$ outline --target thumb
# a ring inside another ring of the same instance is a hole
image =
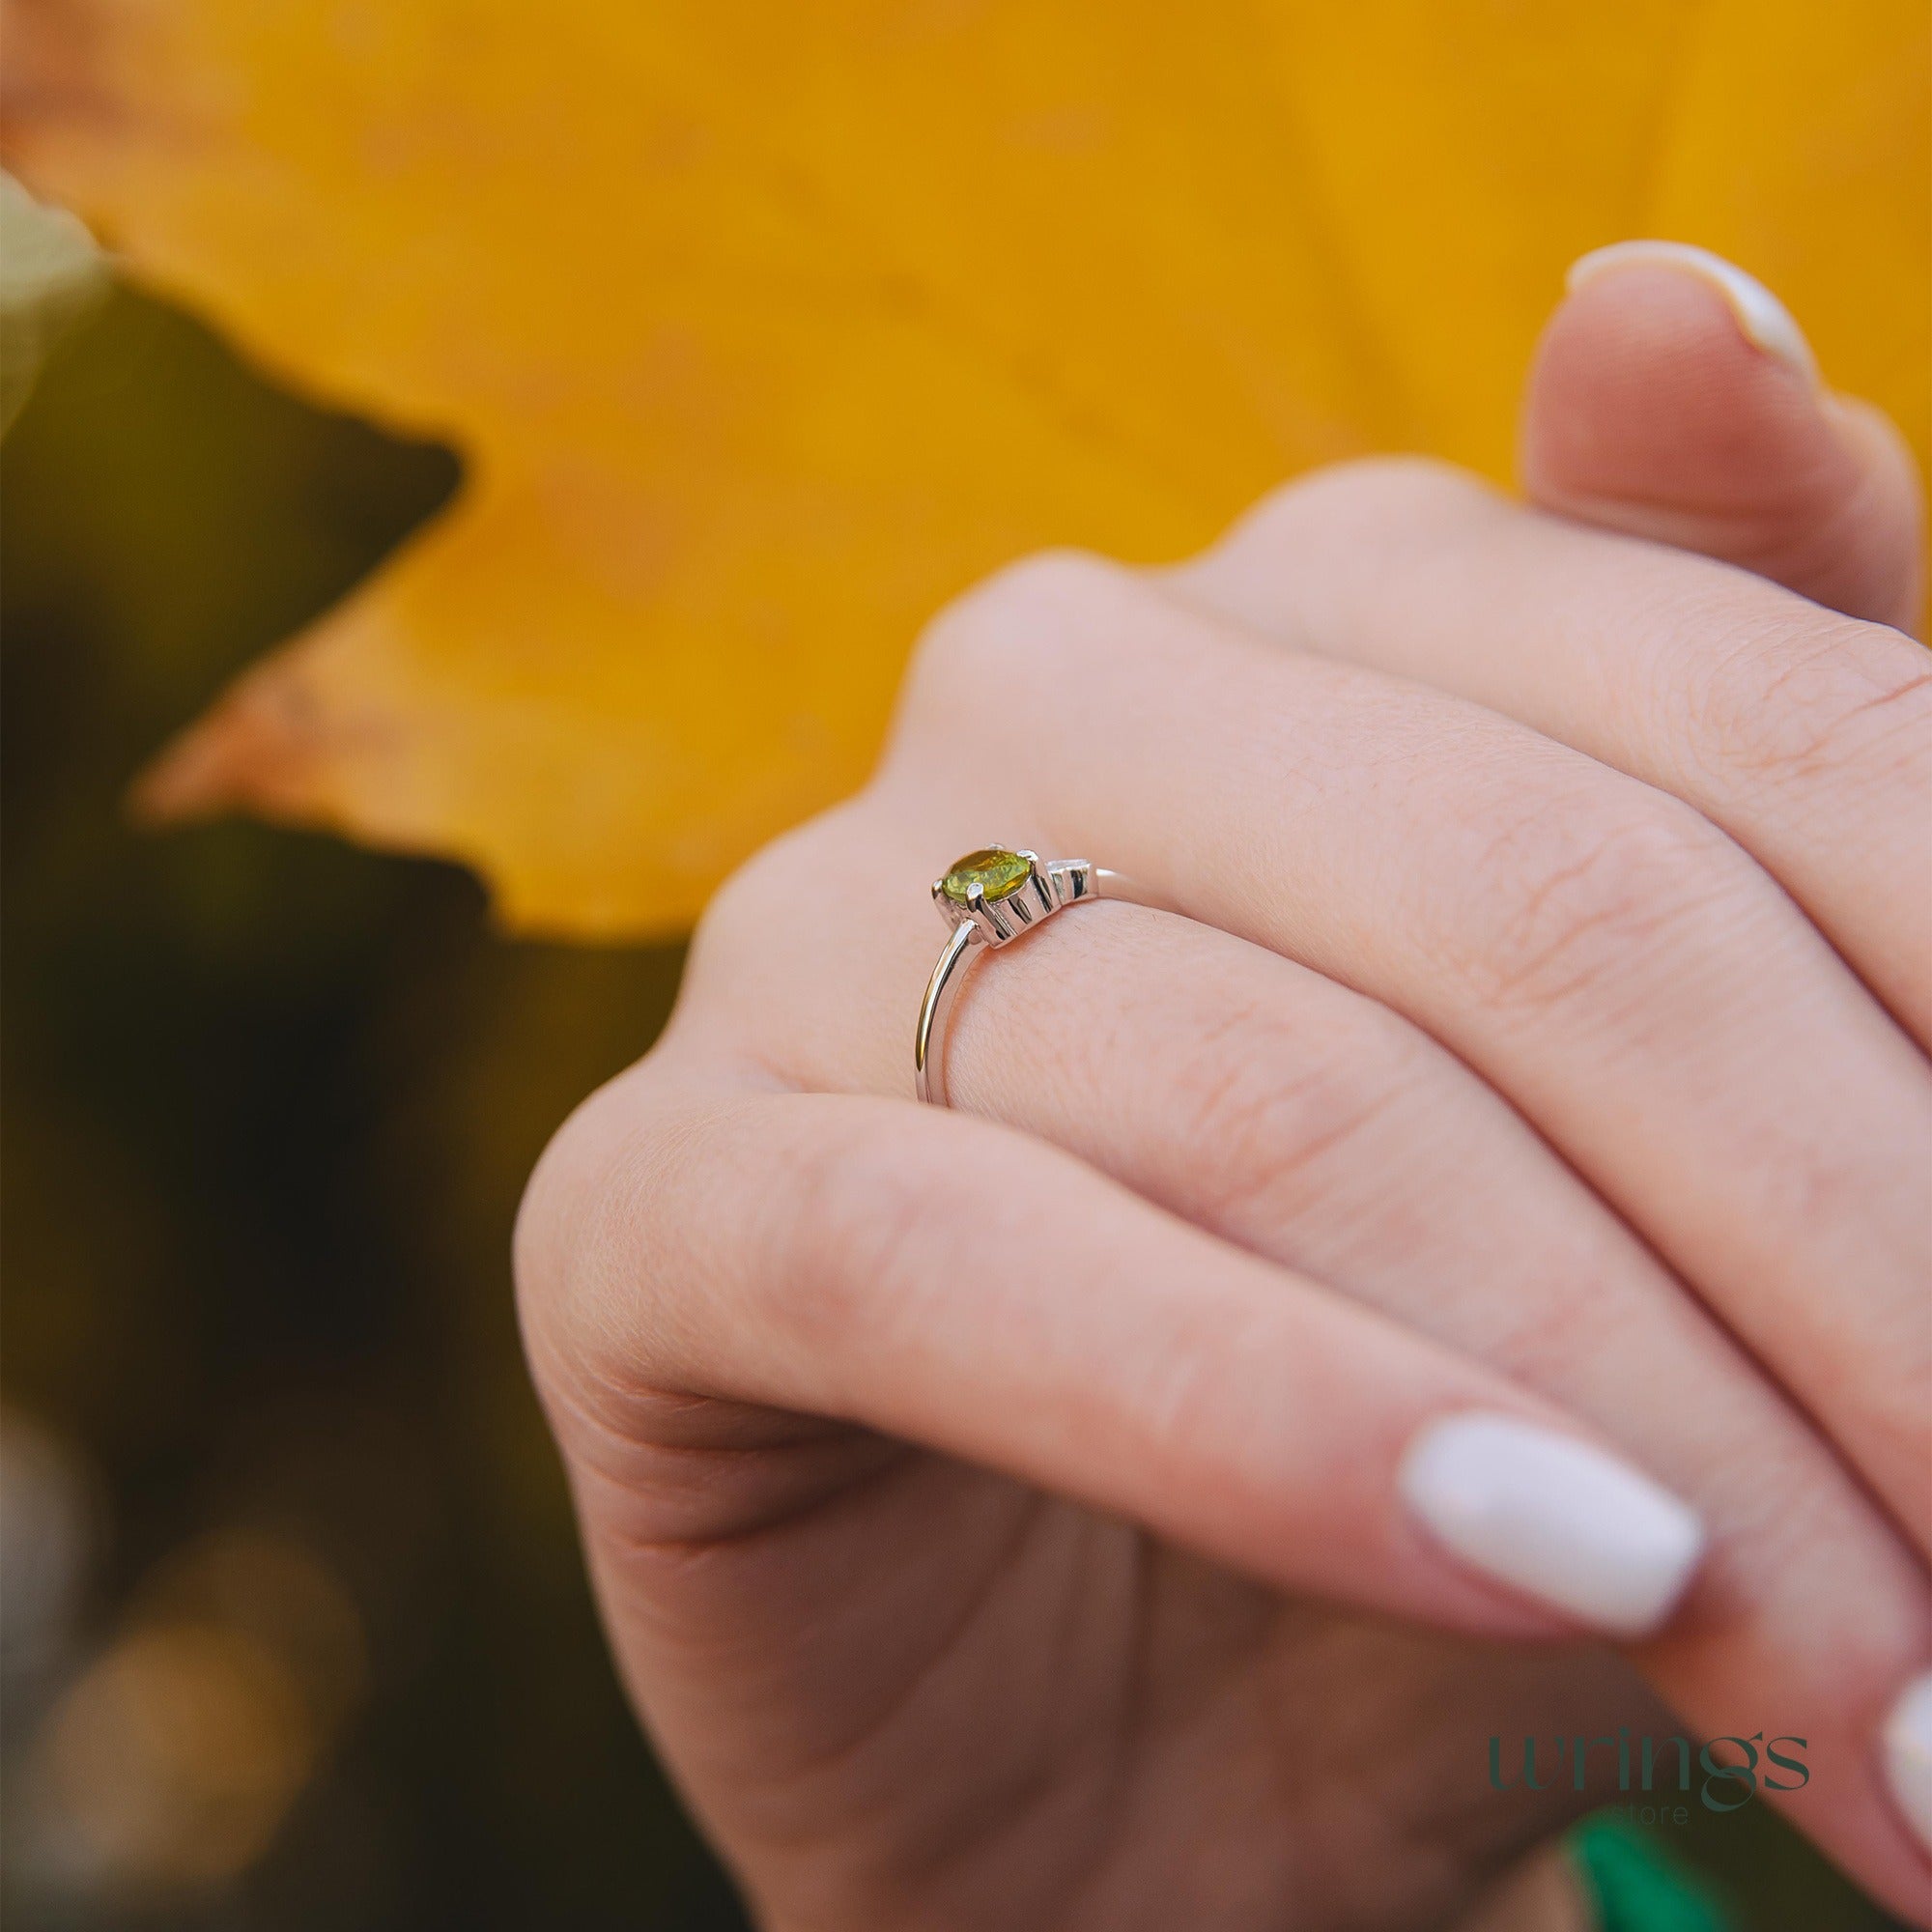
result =
[[[1721,258],[1681,243],[1641,240],[1586,254],[1570,271],[1567,296],[1545,329],[1530,374],[1520,456],[1527,497],[1549,511],[1734,562],[1839,611],[1917,631],[1921,592],[1921,509],[1916,463],[1898,432],[1876,408],[1823,390],[1809,348],[1789,313],[1766,288]]]

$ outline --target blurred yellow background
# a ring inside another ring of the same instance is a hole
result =
[[[862,775],[912,631],[939,599],[1015,552],[1050,540],[1171,554],[1293,467],[1368,447],[1429,446],[1502,474],[1523,358],[1571,255],[1633,233],[1667,233],[1728,252],[1789,297],[1833,379],[1886,401],[1927,448],[1926,15],[1905,0],[1280,5],[1206,10],[1079,4],[571,5],[542,18],[504,0],[195,0],[133,9],[42,1],[10,13],[8,149],[122,248],[126,280],[67,327],[0,452],[0,596],[4,596],[5,1352],[0,1415],[0,1913],[32,1932],[712,1928],[744,1923],[637,1736],[594,1626],[560,1482],[517,1355],[506,1254],[521,1181],[555,1122],[654,1037],[676,986],[675,932],[733,858]],[[1687,1847],[1764,1932],[1864,1932],[1883,1923],[1757,1806],[1704,1822]],[[148,800],[182,813],[234,805],[435,858],[398,858],[245,822],[138,832],[127,788],[173,742]],[[27,352],[7,337],[6,404]]]
[[[30,186],[83,215],[148,287],[182,302],[291,384],[462,451],[462,492],[395,561],[228,693],[146,778],[143,797],[171,814],[241,809],[474,864],[518,929],[613,939],[676,933],[740,858],[862,781],[916,630],[946,598],[1031,549],[1070,543],[1139,560],[1196,549],[1287,473],[1368,449],[1423,449],[1506,479],[1523,368],[1570,261],[1604,242],[1658,235],[1713,247],[1776,289],[1809,332],[1829,380],[1889,410],[1925,456],[1932,343],[1926,8],[1913,0],[562,0],[535,14],[522,0],[14,0],[4,149]]]

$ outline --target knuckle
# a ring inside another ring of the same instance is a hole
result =
[[[604,1164],[602,1117],[608,1106],[603,1089],[582,1101],[553,1133],[525,1186],[512,1235],[513,1276],[522,1305],[547,1297],[571,1269],[579,1243],[571,1236],[572,1218],[566,1203],[578,1194],[597,1195],[597,1178]]]
[[[1297,497],[1305,503],[1350,508],[1363,514],[1404,519],[1416,513],[1455,513],[1491,505],[1498,499],[1492,488],[1469,471],[1444,460],[1425,455],[1404,454],[1361,458],[1324,466],[1275,494],[1280,497]]]
[[[1463,967],[1493,1005],[1546,1009],[1603,994],[1627,982],[1633,1001],[1657,982],[1651,962],[1684,946],[1688,930],[1736,890],[1749,867],[1724,838],[1692,810],[1664,801],[1633,803],[1591,785],[1566,796],[1540,795],[1534,810],[1491,838],[1467,880],[1477,918],[1454,923],[1473,934],[1477,947]]]
[[[1492,489],[1473,474],[1436,458],[1410,455],[1369,457],[1335,463],[1293,479],[1266,494],[1239,518],[1216,549],[1257,546],[1273,552],[1308,537],[1412,538],[1418,530],[1490,511],[1498,500]]]
[[[769,929],[770,917],[780,901],[785,853],[796,851],[808,829],[801,828],[766,845],[736,867],[713,893],[695,926],[689,948],[684,984],[687,993],[707,984],[724,966],[753,944],[761,929]]]
[[[933,718],[953,719],[960,704],[975,705],[1006,677],[1033,675],[1092,626],[1094,617],[1132,592],[1139,580],[1127,567],[1078,550],[1054,550],[1009,564],[948,605],[927,626],[916,645],[906,680],[901,721],[915,727]]]
[[[1820,776],[1866,771],[1877,777],[1904,769],[1932,775],[1932,653],[1896,630],[1854,619],[1809,614],[1751,627],[1716,657],[1692,692],[1688,722],[1693,753],[1700,760],[1762,782],[1801,782]]]
[[[650,1091],[652,1076],[645,1061],[587,1096],[554,1133],[526,1185],[512,1235],[512,1273],[519,1319],[533,1378],[548,1394],[568,1387],[595,1388],[616,1378],[604,1328],[592,1312],[622,1256],[626,1272],[652,1272],[659,1258],[638,1250],[636,1230],[650,1228],[650,1218],[634,1213],[639,1176],[651,1165],[650,1102],[638,1103]]]
[[[786,916],[797,901],[797,878],[815,876],[828,865],[835,867],[854,853],[874,849],[880,841],[868,793],[862,793],[776,837],[740,864],[714,892],[693,932],[684,982],[686,989],[706,984],[724,963],[769,947],[774,918]]]

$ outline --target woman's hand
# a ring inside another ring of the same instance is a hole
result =
[[[540,1167],[519,1235],[519,1277],[532,1363],[565,1454],[619,1662],[674,1772],[774,1927],[1404,1926],[1438,1923],[1513,1853],[1612,1787],[1613,1744],[1576,1790],[1492,1792],[1487,1740],[1665,1724],[1591,1633],[1645,1637],[1635,1657],[1698,1734],[1805,1738],[1795,1817],[1899,1911],[1922,1910],[1929,1868],[1884,1795],[1883,1725],[1932,1655],[1927,1169],[1932,1169],[1932,897],[1922,894],[1932,698],[1918,646],[1724,566],[1516,508],[1435,468],[1382,464],[1326,473],[1274,497],[1204,559],[1159,574],[1056,556],[1011,570],[942,615],[921,650],[887,760],[865,794],[759,855],[713,905],[666,1039],[574,1117]],[[1529,426],[1529,476],[1574,513],[1677,537],[1899,615],[1914,538],[1849,558],[1811,464],[1891,505],[1910,485],[1680,271],[1631,267],[1579,290],[1553,326]],[[934,872],[990,836],[1141,876],[1190,917],[1098,904],[980,962],[961,994],[949,1046],[952,1113],[907,1105],[911,1014],[944,931],[923,901]],[[1706,471],[1632,489],[1642,419],[1561,368],[1580,329],[1619,310],[1681,325],[1707,376],[1780,451],[1791,497],[1746,531]],[[1709,1555],[1673,1616],[1696,1539],[1664,1486],[1696,1509]],[[1504,1519],[1476,1534],[1449,1507],[1473,1487]]]

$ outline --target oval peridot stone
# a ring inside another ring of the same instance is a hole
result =
[[[986,901],[997,901],[1010,896],[1024,886],[1030,874],[1029,861],[1020,854],[1000,848],[983,848],[962,857],[953,864],[941,882],[946,898],[963,907],[970,903],[970,887],[979,885]]]

